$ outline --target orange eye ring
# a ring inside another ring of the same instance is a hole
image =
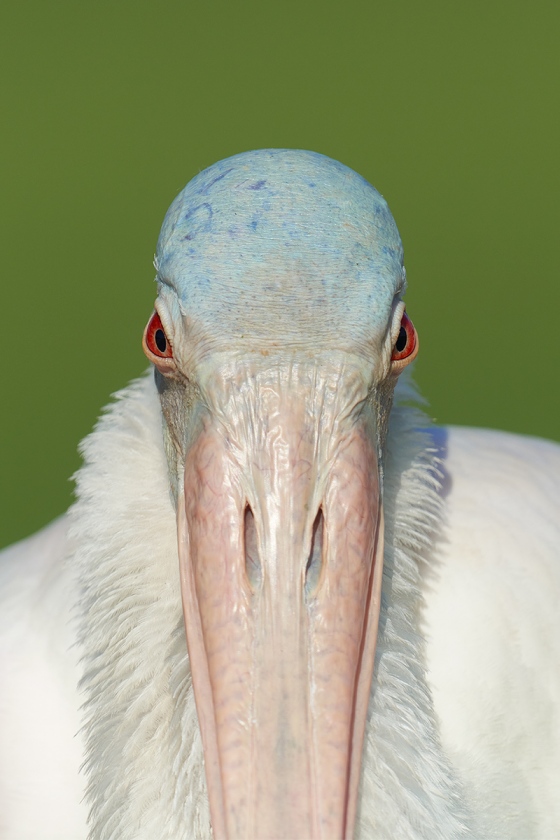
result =
[[[173,358],[173,353],[171,344],[165,332],[162,322],[158,313],[154,312],[145,330],[144,341],[145,347],[150,354],[156,358],[167,359]]]
[[[403,362],[416,354],[417,347],[418,343],[416,331],[412,322],[405,311],[402,317],[400,329],[397,339],[393,348],[391,359],[392,362]]]

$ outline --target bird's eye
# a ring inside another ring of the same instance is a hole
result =
[[[412,322],[405,311],[402,317],[399,333],[395,342],[391,358],[392,362],[406,362],[411,361],[415,357],[418,345],[417,333]]]
[[[145,330],[144,339],[145,349],[154,356],[160,358],[173,358],[173,353],[172,348],[158,313],[154,312]]]

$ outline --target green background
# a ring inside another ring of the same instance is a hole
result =
[[[409,281],[408,308],[422,338],[417,377],[437,421],[497,427],[558,439],[558,258],[560,2],[375,2],[164,2],[53,2],[3,0],[0,17],[2,277],[1,545],[31,532],[67,507],[73,490],[68,478],[80,463],[75,449],[112,393],[146,368],[139,340],[154,299],[152,259],[160,223],[172,198],[195,173],[218,159],[247,149],[270,146],[308,148],[333,156],[360,172],[387,197],[404,240]]]

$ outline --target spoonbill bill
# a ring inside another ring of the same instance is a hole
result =
[[[74,507],[45,530],[3,552],[1,563],[0,839],[5,840],[280,840],[446,840],[464,838],[559,840],[560,824],[560,448],[553,443],[493,431],[433,427],[419,409],[407,369],[420,344],[403,299],[406,281],[400,237],[386,202],[368,182],[340,163],[309,151],[263,150],[234,156],[198,174],[175,199],[166,216],[157,247],[157,299],[142,339],[151,370],[117,395],[85,442]]]

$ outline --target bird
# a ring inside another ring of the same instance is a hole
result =
[[[421,343],[403,299],[407,283],[400,235],[385,199],[356,171],[310,150],[266,149],[235,155],[200,172],[173,201],[163,223],[156,254],[157,298],[142,339],[150,370],[117,394],[83,444],[74,506],[43,531],[3,551],[0,562],[0,839],[5,840],[205,840],[442,840],[474,838],[554,840],[560,836],[560,559],[560,447],[552,442],[495,431],[433,425],[425,413],[409,372]]]

